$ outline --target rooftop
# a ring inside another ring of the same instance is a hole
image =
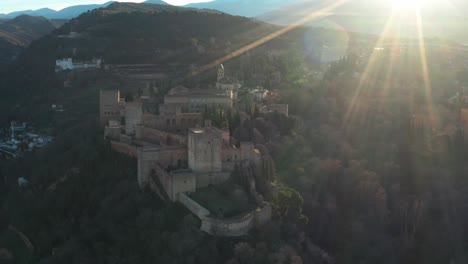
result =
[[[194,134],[208,134],[217,133],[221,133],[221,130],[218,129],[214,127],[201,127],[197,128],[190,128],[189,131]]]
[[[192,97],[190,98],[197,97],[228,97],[224,91],[222,91],[215,89],[189,89],[185,87],[181,86],[179,86],[170,90],[169,93],[165,96],[170,97]]]

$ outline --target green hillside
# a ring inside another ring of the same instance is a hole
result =
[[[49,33],[56,28],[51,21],[42,17],[35,17],[23,15],[14,19],[5,21],[2,24],[0,21],[0,63],[11,61],[13,57],[17,56],[19,53],[33,41]]]

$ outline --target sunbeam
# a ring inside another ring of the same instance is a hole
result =
[[[418,41],[419,45],[418,46],[420,55],[422,74],[424,84],[425,92],[425,96],[427,107],[429,112],[430,120],[433,120],[430,125],[433,130],[435,129],[436,125],[434,120],[436,120],[434,111],[433,107],[432,96],[432,90],[427,61],[425,44],[424,37],[423,27],[421,14],[419,10],[416,13],[416,22],[417,26],[416,27],[418,35]]]
[[[283,28],[271,34],[253,42],[226,55],[204,66],[200,69],[190,73],[191,76],[195,76],[201,73],[213,68],[246,52],[253,49],[274,39],[296,28],[314,20],[330,15],[333,10],[350,0],[339,0],[297,21],[297,22]]]
[[[364,84],[368,81],[368,77],[371,69],[375,62],[379,51],[374,49],[370,56],[365,68],[359,81],[358,86],[355,91],[343,120],[343,128],[346,128],[357,111],[356,106]],[[383,43],[387,34],[394,22],[395,17],[395,13],[393,11],[390,17],[389,17],[382,33],[377,42],[376,47],[380,47]]]

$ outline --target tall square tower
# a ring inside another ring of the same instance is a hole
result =
[[[122,105],[120,101],[120,92],[117,90],[100,90],[100,123],[102,127],[106,126],[110,120],[120,120],[121,116],[120,110]]]
[[[205,127],[203,128],[195,128],[189,129],[188,140],[188,153],[189,167],[192,171],[200,173],[221,172],[222,168],[221,155],[222,157],[222,133],[219,129],[212,127]]]

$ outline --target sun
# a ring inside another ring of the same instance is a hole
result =
[[[411,10],[418,9],[421,7],[422,1],[423,0],[391,0],[392,4],[394,9],[401,10]]]

